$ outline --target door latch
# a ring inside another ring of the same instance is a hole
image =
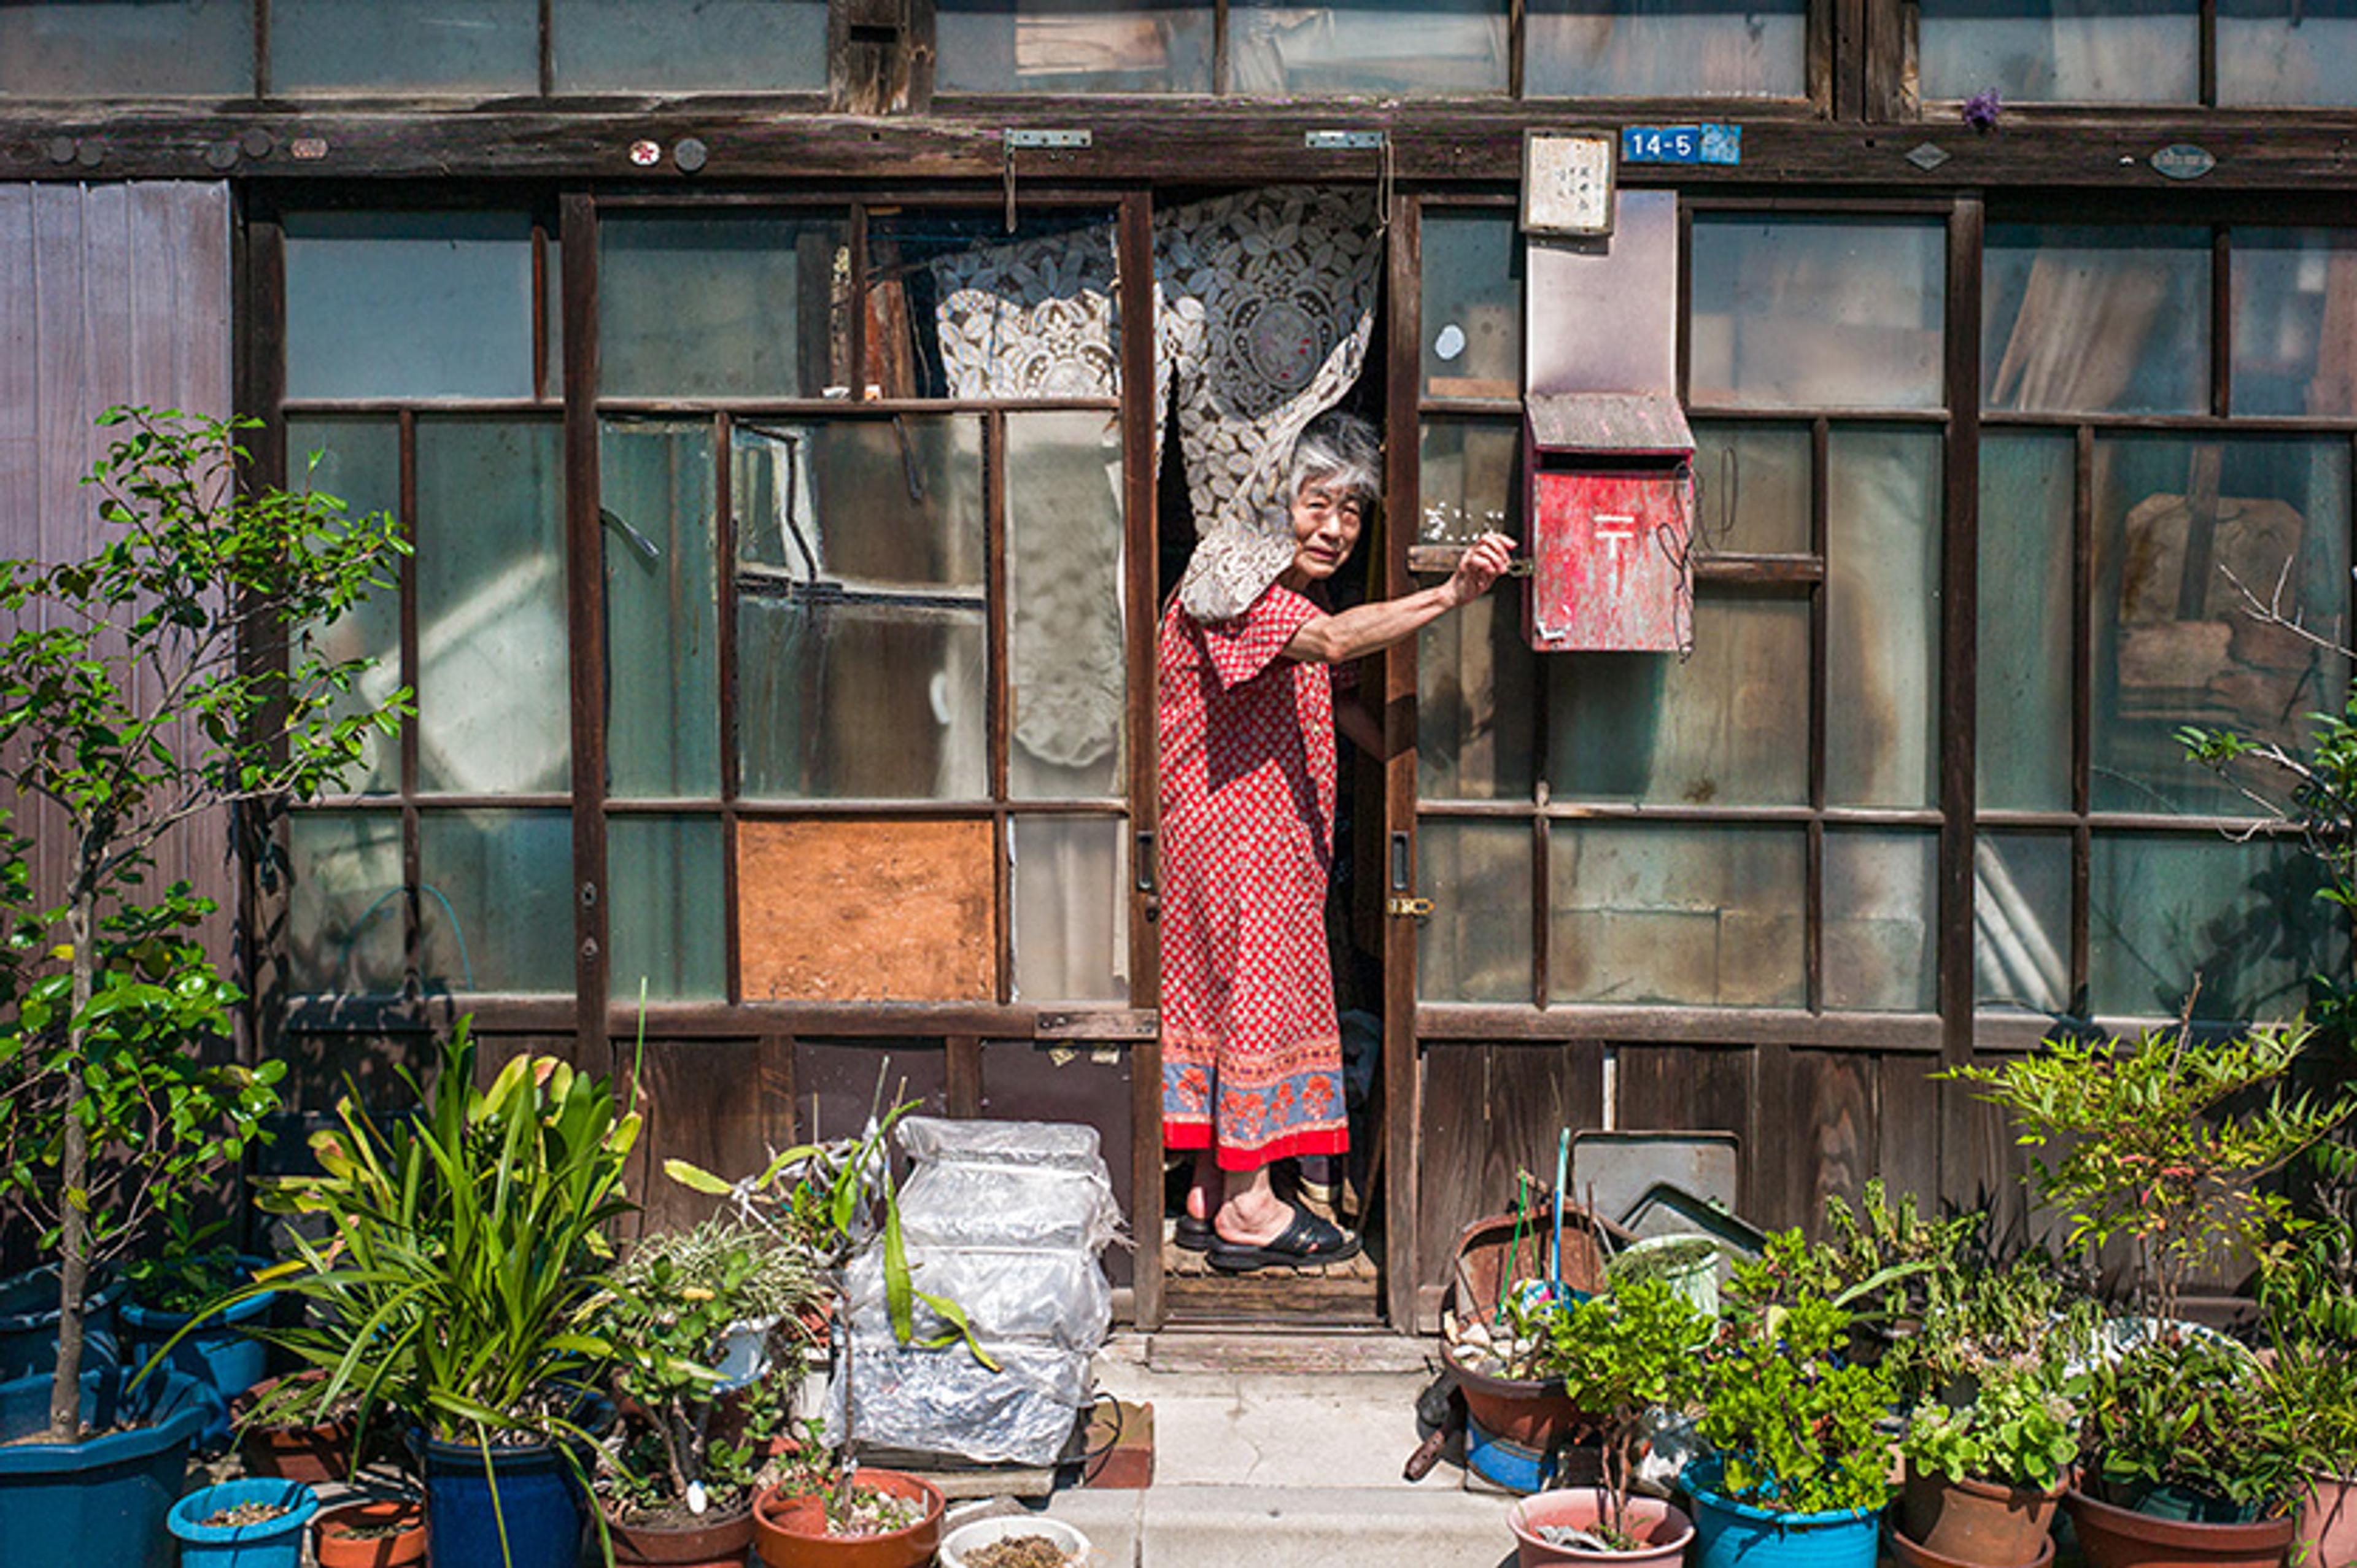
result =
[[[1410,918],[1421,920],[1430,917],[1434,909],[1433,902],[1429,897],[1408,895],[1395,895],[1386,898],[1386,914],[1394,918]]]

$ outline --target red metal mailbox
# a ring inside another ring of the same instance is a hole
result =
[[[1694,512],[1693,436],[1675,397],[1661,393],[1535,393],[1527,400],[1526,462],[1530,487],[1532,576],[1525,602],[1525,632],[1531,647],[1539,651],[1687,651],[1692,639],[1690,542]]]

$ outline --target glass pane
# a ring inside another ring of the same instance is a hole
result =
[[[1979,510],[1978,800],[1984,808],[1997,810],[2064,810],[2071,803],[2074,441],[2068,434],[1985,433],[1982,438]]]
[[[825,86],[826,7],[823,0],[552,0],[551,30],[554,87],[559,93],[612,91],[823,91]]]
[[[1546,659],[1549,788],[1560,799],[1640,800],[1665,804],[1753,805],[1805,803],[1808,785],[1809,611],[1806,600],[1705,596],[1695,606],[1695,652],[1686,661],[1645,653],[1587,653]]]
[[[599,379],[607,395],[656,397],[816,397],[848,380],[848,261],[843,220],[836,217],[685,218],[616,213],[599,220]]]
[[[1047,209],[1023,218],[1011,234],[1000,211],[970,209],[872,217],[869,231],[870,396],[1033,399],[1115,398],[1119,389],[1115,214],[1104,209]]]
[[[602,425],[600,450],[601,535],[607,594],[608,745],[609,788],[617,797],[718,795],[719,684],[714,451],[711,428],[707,424],[610,421]]]
[[[559,811],[422,812],[421,817],[421,973],[426,993],[571,993],[575,985],[571,815]]]
[[[1985,407],[2007,411],[2198,413],[2208,411],[2212,240],[2205,230],[1991,225],[1986,240],[1983,350]]]
[[[1532,799],[1534,772],[1534,727],[1540,666],[1523,636],[1522,594],[1501,587],[1426,625],[1418,646],[1418,794],[1422,800]]]
[[[1418,822],[1416,852],[1419,886],[1435,890],[1433,914],[1417,931],[1418,996],[1425,1001],[1530,1003],[1533,991],[1533,830],[1529,822],[1479,822],[1423,818]]]
[[[253,91],[253,31],[249,0],[9,0],[0,5],[0,96],[47,99],[126,99],[180,96],[244,98]]]
[[[345,501],[349,518],[398,510],[400,497],[399,429],[393,418],[322,420],[296,417],[286,421],[286,449],[291,488],[307,488]],[[361,659],[369,661],[350,692],[330,705],[339,717],[381,707],[401,685],[399,563],[388,563],[382,575],[386,583],[319,634],[322,656],[339,661]],[[399,788],[400,749],[397,737],[371,730],[362,736],[362,762],[343,780],[342,789],[354,793],[388,792]]]
[[[1936,833],[1832,831],[1825,837],[1824,884],[1824,1006],[1836,1010],[1928,1012],[1936,1008]]]
[[[1979,1008],[2056,1015],[2065,1010],[2071,994],[2071,841],[2061,835],[1982,833],[1975,843],[1974,863],[1975,999]]]
[[[1419,543],[1469,543],[1486,530],[1520,535],[1522,432],[1520,421],[1432,415],[1419,422],[1420,513],[1416,538]]]
[[[290,214],[285,220],[286,375],[289,398],[529,397],[533,392],[533,306],[532,219],[518,212],[319,212]]]
[[[1515,398],[1521,397],[1523,244],[1512,209],[1465,212],[1426,207],[1421,223],[1423,372],[1426,396]]]
[[[1943,402],[1942,351],[1945,233],[1940,223],[1696,215],[1692,227],[1691,403],[1699,405],[1937,408]]]
[[[888,418],[845,418],[810,423],[740,422],[736,429],[733,484],[740,589],[756,593],[783,586],[814,587],[821,597],[914,588],[966,590],[978,609],[985,572],[981,419],[971,415],[899,415]]]
[[[1494,0],[1347,0],[1329,5],[1289,5],[1265,0],[1241,0],[1230,7],[1230,91],[1240,94],[1503,94],[1509,87],[1507,7]]]
[[[2190,102],[2198,95],[2200,35],[2197,0],[1920,0],[1920,88],[1925,100],[1961,99],[1994,88],[2003,100],[2083,102]]]
[[[1830,437],[1828,477],[1826,787],[1832,804],[1921,808],[1936,802],[1943,436],[1935,430],[1835,429]]]
[[[2357,411],[2357,236],[2344,230],[2235,229],[2232,235],[2233,348],[2232,413],[2242,415],[2348,415]]]
[[[463,793],[561,792],[569,788],[569,668],[564,568],[562,428],[554,423],[422,418],[416,426],[419,784],[423,790]]]
[[[466,95],[534,94],[539,90],[537,0],[406,0],[395,5],[382,0],[270,0],[271,79],[274,91],[290,93],[378,91]]]
[[[1760,827],[1586,825],[1557,822],[1551,837],[1552,917],[1549,967],[1551,999],[1563,1002],[1743,1006],[1800,1006],[1805,1003],[1804,834],[1797,830]]]
[[[2268,599],[2282,581],[2283,611],[2318,628],[2341,624],[2349,593],[2349,450],[2345,438],[2209,440],[2130,436],[2097,439],[2095,450],[2096,601],[2093,802],[2098,811],[2249,813],[2250,806],[2235,789],[2186,759],[2176,732],[2187,725],[2233,730],[2257,740],[2300,745],[2311,713],[2341,711],[2346,671],[2301,637],[2253,620],[2237,583]]]
[[[2175,1017],[2199,977],[2198,1018],[2218,1020],[2282,1017],[2305,1004],[2309,975],[2344,972],[2349,957],[2342,921],[2333,908],[2314,897],[2320,882],[2315,863],[2295,841],[2235,841],[2222,834],[2099,835],[2093,840],[2090,887],[2090,1005],[2094,1014]]]
[[[1104,797],[1125,794],[1123,735],[1126,693],[1123,602],[1122,439],[1118,417],[1093,411],[1007,415],[1006,556],[1012,736],[1009,761],[1010,792],[1019,800]]]
[[[2224,106],[2357,106],[2357,71],[2351,68],[2357,52],[2357,6],[2349,0],[2218,0],[2216,31],[2218,102]]]
[[[936,11],[936,88],[944,91],[1007,92],[1209,92],[1213,91],[1213,7],[1203,0],[1133,0],[1120,7],[1093,4],[1089,0],[938,0]]]
[[[973,610],[814,599],[791,591],[776,598],[742,594],[738,617],[738,715],[743,794],[750,798],[980,799],[988,795],[985,623],[977,591]]]
[[[1811,433],[1805,426],[1695,423],[1700,544],[1706,551],[1737,553],[1807,553],[1813,550],[1811,508],[1813,460]]]
[[[627,815],[608,818],[608,932],[611,944],[610,985],[614,1001],[635,1003],[642,977],[650,999],[715,998],[726,994],[726,944],[723,832],[716,818]]]
[[[1025,1002],[1125,1002],[1128,997],[1128,865],[1126,824],[1120,819],[1037,817],[1013,818],[1012,837],[1016,996]]]
[[[397,813],[297,811],[288,818],[289,866],[286,950],[291,991],[299,994],[390,994],[401,991],[404,975],[403,820]]]
[[[1807,0],[1532,0],[1525,11],[1524,93],[1533,97],[1803,97],[1806,91]]]

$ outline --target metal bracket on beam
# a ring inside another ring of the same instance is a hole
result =
[[[1305,133],[1304,145],[1310,150],[1372,150],[1383,147],[1388,134],[1382,130],[1317,130]]]
[[[1086,148],[1092,146],[1092,132],[1088,129],[1008,129],[1004,132],[1005,145],[1011,149],[1063,149]]]

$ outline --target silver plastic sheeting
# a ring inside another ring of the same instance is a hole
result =
[[[985,1369],[963,1345],[938,1350],[898,1346],[888,1331],[875,1338],[855,1328],[848,1359],[857,1434],[862,1444],[958,1455],[976,1462],[1051,1466],[1061,1457],[1093,1385],[1090,1356],[1052,1347],[1015,1343],[986,1345],[999,1370]],[[844,1416],[840,1368],[827,1409],[826,1441],[840,1444]]]
[[[911,1272],[914,1289],[952,1300],[994,1337],[1046,1344],[1090,1355],[1103,1343],[1111,1321],[1111,1286],[1093,1253],[1081,1249],[958,1248],[926,1246],[911,1249]],[[890,1334],[880,1255],[871,1251],[856,1259],[850,1270],[847,1291],[853,1325],[857,1331],[881,1337]],[[919,1338],[935,1338],[951,1326],[920,1299],[913,1304],[914,1332]]]

